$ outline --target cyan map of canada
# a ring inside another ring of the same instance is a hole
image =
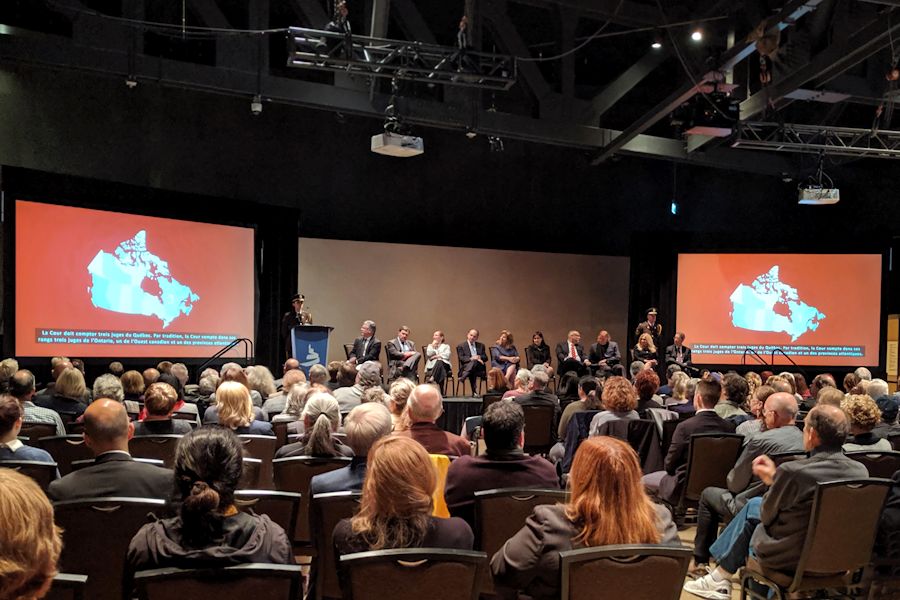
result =
[[[779,280],[779,266],[775,265],[766,273],[757,277],[751,285],[739,284],[731,294],[730,299],[732,306],[732,322],[735,327],[762,332],[784,332],[791,336],[791,342],[795,341],[805,333],[817,330],[820,321],[827,317],[816,308],[801,301],[797,290]]]
[[[93,283],[88,289],[94,307],[121,313],[148,316],[155,316],[161,320],[164,329],[181,315],[188,315],[199,298],[190,288],[176,280],[170,275],[168,262],[148,251],[145,231],[141,230],[131,238],[120,243],[113,254],[100,250],[87,267]]]

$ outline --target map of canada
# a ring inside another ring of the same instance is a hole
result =
[[[759,276],[749,285],[739,284],[731,294],[730,299],[732,306],[732,322],[735,327],[762,332],[784,332],[791,336],[791,342],[795,341],[805,333],[816,330],[821,322],[826,316],[816,308],[801,301],[797,290],[779,280],[779,266],[775,265],[766,273]]]
[[[100,249],[87,267],[93,283],[88,289],[94,307],[126,314],[154,316],[161,320],[164,329],[181,315],[188,315],[199,298],[189,287],[174,279],[170,274],[168,262],[153,254],[147,248],[146,232],[142,229],[130,239],[121,242],[112,254]]]

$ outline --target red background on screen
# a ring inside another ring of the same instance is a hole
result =
[[[864,345],[866,354],[865,358],[842,357],[813,357],[791,356],[798,364],[830,366],[878,365],[881,300],[881,255],[727,254],[681,254],[678,261],[677,329],[685,332],[687,338],[685,344],[690,347],[697,343],[789,345]],[[779,281],[796,289],[800,300],[826,314],[815,331],[806,332],[793,342],[787,333],[759,332],[733,327],[731,319],[732,306],[729,297],[739,284],[751,285],[754,280],[775,265],[779,266]],[[701,355],[694,351],[692,359],[698,363],[740,364],[741,355]],[[776,357],[776,363],[788,364],[788,360]],[[770,361],[770,355],[764,354],[765,361]],[[755,362],[748,356],[748,364]]]
[[[142,216],[23,201],[16,201],[16,354],[20,356],[139,357],[208,357],[224,344],[208,346],[74,344],[39,344],[35,342],[35,328],[160,332],[228,334],[253,339],[254,295],[254,233],[252,229]],[[92,282],[87,267],[99,250],[113,253],[120,243],[131,238],[140,230],[146,230],[148,251],[168,263],[170,275],[199,296],[190,313],[176,318],[163,330],[162,320],[154,316],[128,315],[94,307],[88,290]]]

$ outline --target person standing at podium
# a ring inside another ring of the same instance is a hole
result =
[[[305,297],[298,293],[291,298],[292,310],[285,313],[282,318],[281,327],[282,338],[285,340],[285,358],[292,358],[292,343],[291,336],[293,328],[296,326],[312,324],[312,318],[310,313],[304,307]]]

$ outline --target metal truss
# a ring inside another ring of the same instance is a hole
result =
[[[516,83],[517,65],[514,57],[454,48],[412,41],[403,41],[345,34],[333,31],[291,27],[288,34],[288,66],[301,68],[435,84],[468,87],[490,90],[507,90]]]
[[[884,131],[868,129],[794,124],[782,124],[759,122],[745,122],[740,124],[736,138],[731,145],[736,148],[771,150],[783,152],[808,153],[824,153],[829,155],[897,159],[900,158],[900,131]]]

